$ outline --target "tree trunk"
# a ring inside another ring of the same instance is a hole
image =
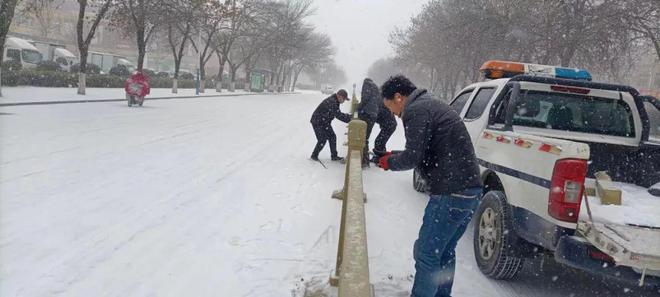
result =
[[[289,73],[286,84],[287,88],[288,93],[289,92],[293,91],[293,66],[289,68]]]
[[[294,77],[293,84],[293,91],[295,91],[296,85],[300,74],[304,68],[304,66],[302,67],[299,68],[301,69],[297,69]]]
[[[251,90],[251,77],[252,67],[247,65],[245,67],[245,78],[244,89],[246,92],[250,92]]]
[[[84,46],[83,47],[79,49],[80,53],[79,70],[79,82],[77,94],[80,95],[86,95],[86,72],[87,64],[88,48]]]
[[[178,78],[180,69],[181,59],[179,58],[180,59],[175,59],[175,67],[174,71],[173,80],[172,93],[176,94],[177,92],[178,94]]]
[[[0,66],[3,61],[5,40],[11,23],[14,15],[16,5],[18,1],[16,0],[2,0],[0,3]],[[1,86],[0,87],[0,97],[2,97]],[[0,78],[1,80],[1,73]]]
[[[3,67],[0,67],[0,97],[2,97],[2,83],[1,85],[2,77],[2,72],[1,68]],[[2,58],[0,58],[0,66],[2,63]],[[0,49],[1,52],[3,50],[1,49]]]
[[[229,92],[235,92],[235,82],[237,69],[238,68],[231,64],[229,64],[230,66],[230,75]]]
[[[79,81],[78,94],[81,95],[86,95],[86,73],[82,72],[79,72]]]
[[[199,74],[200,72],[199,79],[200,80],[199,83],[200,84],[199,91],[201,93],[205,93],[205,69],[204,64],[203,57],[200,57],[199,66]]]
[[[145,53],[146,55],[146,50],[144,45],[141,45],[139,49],[138,48],[138,52],[137,71],[143,72]]]
[[[222,87],[223,77],[224,67],[226,62],[223,57],[219,52],[220,51],[216,51],[216,54],[218,58],[219,63],[219,67],[218,74],[216,81],[216,92],[222,92]]]

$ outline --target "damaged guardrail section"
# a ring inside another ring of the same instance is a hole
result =
[[[330,279],[330,284],[339,287],[339,297],[358,297],[373,296],[373,291],[369,279],[368,257],[366,227],[365,208],[364,206],[366,199],[363,189],[362,168],[361,163],[362,153],[365,143],[367,123],[360,120],[353,120],[349,123],[348,134],[348,152],[346,164],[345,179],[343,188],[333,193],[333,198],[342,199],[342,208],[336,266],[334,275]]]

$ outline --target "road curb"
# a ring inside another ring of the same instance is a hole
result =
[[[98,99],[76,100],[47,101],[18,102],[8,103],[0,103],[0,107],[17,106],[40,105],[66,104],[89,103],[116,102],[126,101],[127,99],[123,98],[121,99]],[[238,97],[242,96],[265,95],[280,95],[301,94],[298,92],[293,92],[273,93],[267,92],[269,93],[252,93],[230,94],[223,93],[215,95],[184,96],[172,97],[147,97],[145,101],[158,100],[192,99],[206,98],[221,97]]]

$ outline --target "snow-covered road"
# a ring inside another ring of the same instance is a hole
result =
[[[325,284],[334,264],[341,203],[329,196],[343,182],[343,166],[329,161],[327,148],[321,155],[329,169],[307,159],[316,140],[307,120],[323,95],[299,95],[234,97],[148,101],[144,108],[128,108],[122,102],[11,107],[0,108],[0,296],[302,296],[305,290],[321,289],[331,291]],[[378,296],[405,296],[411,287],[410,275],[414,272],[412,250],[427,198],[411,189],[410,173],[391,173],[372,168],[365,172],[365,187],[369,200],[366,205],[371,277]],[[631,288],[604,288],[601,282],[551,263],[545,265],[544,272],[538,272],[539,262],[527,266],[517,281],[498,282],[487,279],[477,270],[472,253],[470,230],[459,244],[454,296],[610,296],[650,294]],[[400,127],[389,144],[397,148],[403,145],[403,134]],[[343,140],[344,125],[336,124],[340,144]]]

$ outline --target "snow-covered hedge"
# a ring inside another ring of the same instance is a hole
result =
[[[78,87],[78,74],[58,71],[41,71],[33,69],[25,69],[14,71],[7,65],[2,64],[7,68],[3,68],[2,77],[2,86],[29,86],[52,87]],[[100,88],[123,88],[125,77],[107,74],[87,74],[87,87]],[[172,78],[167,77],[151,76],[150,83],[152,88],[172,88]],[[195,81],[188,79],[178,79],[178,88],[195,88]],[[207,89],[215,89],[215,80],[209,79],[204,82]],[[235,83],[236,89],[243,89],[245,84],[241,79]],[[223,88],[228,89],[228,84],[224,83]]]
[[[2,73],[2,85],[7,86],[29,86],[52,87],[77,87],[78,83],[78,74],[76,73],[59,72],[51,71],[43,71],[28,69],[17,71],[7,71]],[[123,87],[124,79],[115,76],[95,74],[87,74],[87,87],[101,87],[118,88]]]
[[[52,61],[42,61],[37,64],[36,70],[43,71],[62,71],[62,68],[59,63]]]

